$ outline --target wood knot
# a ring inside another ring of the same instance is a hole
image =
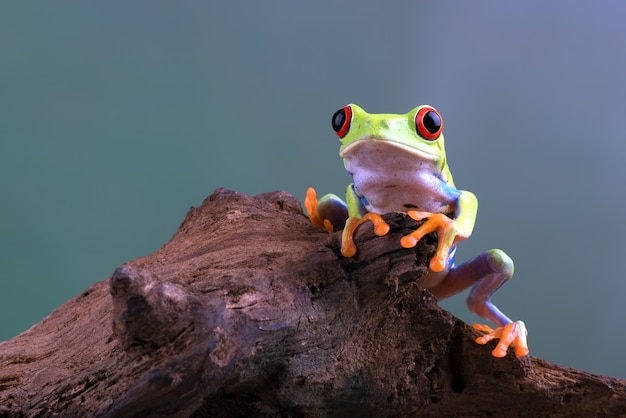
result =
[[[148,349],[154,349],[171,342],[184,332],[193,323],[193,317],[189,306],[191,297],[180,286],[168,281],[158,283],[151,276],[149,271],[138,271],[129,266],[121,266],[116,269],[110,280],[110,290],[113,300],[113,329],[115,334],[126,348],[141,347]]]

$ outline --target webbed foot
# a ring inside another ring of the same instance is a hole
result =
[[[450,250],[460,239],[454,220],[444,214],[436,213],[413,211],[408,211],[406,215],[417,221],[428,219],[421,226],[411,233],[401,238],[400,243],[405,248],[413,248],[421,238],[432,232],[436,232],[438,237],[438,243],[437,250],[430,262],[429,266],[431,270],[437,272],[441,271],[448,266],[448,257]]]
[[[376,235],[383,236],[387,234],[390,228],[388,224],[383,220],[381,216],[375,213],[367,213],[362,218],[350,217],[346,222],[342,237],[342,245],[341,252],[344,257],[351,257],[355,255],[357,251],[357,249],[353,239],[354,232],[358,226],[367,221],[371,221],[374,226],[374,231]]]
[[[518,357],[528,355],[529,351],[527,344],[527,331],[523,321],[516,321],[494,329],[486,325],[478,324],[474,324],[473,328],[486,333],[475,340],[478,344],[485,344],[494,339],[501,339],[492,352],[493,357],[501,358],[505,356],[510,346],[515,348],[515,355]]]

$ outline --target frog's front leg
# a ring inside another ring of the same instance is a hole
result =
[[[449,203],[454,209],[454,219],[443,213],[434,213],[411,210],[407,211],[408,216],[415,220],[420,221],[426,219],[424,223],[411,233],[403,237],[400,242],[404,248],[413,248],[419,240],[431,232],[437,232],[438,244],[436,252],[429,265],[430,269],[436,272],[442,271],[448,267],[450,263],[448,259],[452,248],[460,241],[466,239],[471,235],[476,217],[478,203],[475,195],[467,191],[460,191],[450,187],[443,182],[441,187],[448,186]]]
[[[327,194],[318,201],[315,190],[310,187],[307,190],[304,205],[311,222],[317,226],[331,233],[335,231],[343,229],[341,253],[346,257],[351,257],[355,255],[357,251],[356,245],[353,238],[354,233],[358,226],[365,222],[370,221],[374,224],[374,232],[379,236],[383,236],[387,234],[389,230],[389,225],[383,220],[381,216],[375,213],[366,213],[365,209],[362,205],[359,198],[353,190],[352,185],[348,186],[347,200],[347,204],[335,195],[331,194]]]
[[[374,226],[374,233],[379,236],[383,236],[387,234],[390,228],[388,224],[384,221],[380,215],[375,213],[367,213],[362,217],[349,217],[345,225],[342,235],[342,243],[341,252],[344,257],[351,257],[355,255],[357,251],[356,245],[354,242],[353,236],[355,231],[358,226],[367,221],[371,221]]]
[[[441,213],[437,213],[421,212],[412,210],[407,212],[408,216],[417,221],[428,219],[423,224],[411,233],[401,238],[400,243],[405,248],[413,248],[421,238],[432,232],[436,232],[438,237],[438,244],[436,252],[429,264],[430,269],[436,272],[444,270],[449,264],[448,258],[451,250],[460,240],[466,238],[458,232],[456,221]]]
[[[429,289],[439,300],[457,293],[473,285],[467,300],[468,309],[483,318],[497,325],[495,331],[486,325],[474,324],[474,328],[486,333],[476,339],[477,343],[484,344],[494,339],[500,340],[496,347],[492,352],[493,357],[505,357],[509,346],[515,347],[515,356],[525,356],[529,352],[526,339],[527,333],[525,325],[522,321],[513,322],[495,306],[491,303],[490,298],[496,290],[512,277],[514,268],[512,260],[501,250],[495,249],[486,252],[471,260],[459,266],[451,268],[444,280]]]
[[[389,231],[390,227],[382,218],[379,214],[367,211],[365,207],[365,199],[357,194],[354,188],[354,184],[349,184],[346,189],[346,201],[348,213],[348,218],[345,224],[342,235],[342,243],[341,252],[344,257],[351,257],[356,254],[357,248],[353,238],[354,233],[358,226],[368,221],[372,221],[374,228],[374,233],[379,236],[385,236]]]

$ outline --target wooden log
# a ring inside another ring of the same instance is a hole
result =
[[[395,416],[623,416],[626,412],[626,381],[554,365],[533,357],[493,359],[489,351],[494,347],[475,344],[476,331],[438,306],[435,299],[418,285],[434,247],[430,236],[413,249],[400,248],[399,237],[417,224],[400,213],[384,215],[393,229],[386,237],[377,237],[366,223],[356,232],[358,254],[349,260],[339,254],[340,235],[321,232],[304,217],[298,201],[283,191],[251,197],[219,188],[198,207],[191,209],[175,235],[157,253],[128,262],[22,334],[0,344],[0,417],[64,416],[69,417],[145,417],[149,416],[204,417],[254,416],[260,417]]]

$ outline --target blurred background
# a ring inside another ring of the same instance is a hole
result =
[[[215,188],[224,187],[251,194],[283,189],[302,199],[307,185],[321,193],[341,193],[350,181],[337,154],[339,143],[329,124],[334,110],[352,101],[372,113],[403,113],[424,102],[434,106],[444,115],[448,159],[457,187],[473,191],[479,197],[480,207],[474,236],[460,245],[456,260],[463,261],[491,248],[503,248],[516,262],[516,275],[492,299],[510,318],[526,320],[531,354],[555,363],[626,379],[625,281],[622,263],[626,251],[624,218],[626,165],[626,26],[622,20],[626,7],[621,2],[425,2],[321,1],[309,3],[268,0],[261,2],[56,2],[52,3],[2,2],[0,15],[0,340],[8,339],[29,328],[61,304],[111,274],[118,264],[156,251],[174,233],[190,207],[199,205]],[[477,320],[466,309],[462,294],[441,304],[469,324]]]

